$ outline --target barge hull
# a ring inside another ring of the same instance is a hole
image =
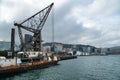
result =
[[[0,68],[0,77],[7,77],[14,76],[14,75],[26,72],[30,70],[39,69],[46,68],[53,65],[57,65],[58,61],[52,61],[48,62],[41,62],[43,63],[39,62],[36,62],[32,64],[23,65],[19,66],[13,66],[4,68]]]

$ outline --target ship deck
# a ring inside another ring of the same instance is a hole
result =
[[[15,75],[21,73],[26,72],[30,70],[39,69],[48,67],[54,65],[56,65],[58,61],[39,61],[41,62],[36,62],[25,64],[24,64],[17,66],[12,66],[4,67],[0,68],[0,77],[9,76]]]

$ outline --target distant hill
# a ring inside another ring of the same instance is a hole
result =
[[[114,46],[116,47],[111,47],[110,49],[111,53],[116,54],[120,54],[120,46]]]
[[[111,47],[111,49],[120,49],[120,46],[114,46],[116,47]]]
[[[11,44],[11,42],[5,41],[0,41],[0,50],[10,50]],[[18,51],[19,47],[16,45],[15,46],[15,47]]]
[[[0,50],[10,50],[10,47],[11,43],[6,41],[0,41]]]

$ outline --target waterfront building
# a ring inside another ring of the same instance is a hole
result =
[[[88,45],[76,44],[66,44],[54,42],[55,43],[44,43],[43,46],[43,48],[49,51],[50,49],[51,47],[52,49],[53,44],[54,44],[54,49],[55,47],[56,52],[65,52],[69,54],[76,55],[86,55],[95,54],[95,51],[96,47]],[[96,51],[96,53],[97,53],[97,52]]]
[[[80,51],[76,51],[76,55],[79,56],[83,54],[84,53]]]
[[[62,52],[63,50],[63,44],[61,43],[53,42],[55,43],[50,42],[52,43],[44,43],[42,47],[43,47],[44,50],[53,51],[58,52]]]
[[[109,48],[101,48],[101,54],[110,54],[111,52]]]
[[[45,46],[41,49],[46,52],[51,52],[51,46]]]

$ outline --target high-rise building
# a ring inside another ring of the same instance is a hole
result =
[[[25,34],[25,39],[24,37],[25,45],[25,50],[28,50],[32,48],[31,42],[32,38],[32,35],[28,34]]]

